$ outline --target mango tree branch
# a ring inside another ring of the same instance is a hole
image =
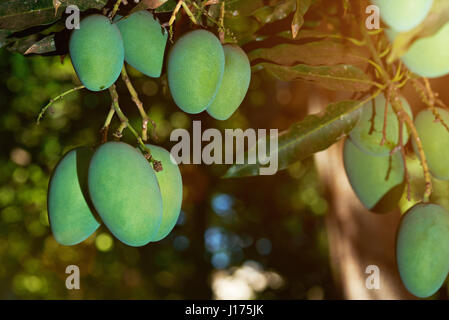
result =
[[[65,96],[71,93],[82,89],[86,87],[83,85],[81,86],[79,86],[66,91],[56,97],[51,99],[49,103],[41,109],[41,111],[38,116],[37,121],[38,126],[40,123],[40,121],[47,110],[50,106],[51,106],[56,102],[60,100]]]

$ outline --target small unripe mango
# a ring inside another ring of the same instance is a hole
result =
[[[379,7],[381,16],[385,23],[397,31],[402,32],[408,31],[419,25],[427,16],[433,4],[433,0],[412,0],[414,1],[406,0],[373,0],[372,2]]]
[[[440,206],[433,204],[417,204],[408,211],[402,218],[398,231],[396,242],[396,256],[397,264],[402,281],[406,288],[414,295],[421,298],[429,297],[433,294],[441,287],[445,280],[449,271],[449,213]]]
[[[247,55],[240,47],[233,45],[225,45],[223,48],[225,55],[225,66],[223,80],[215,98],[207,111],[211,116],[218,120],[225,120],[229,118],[241,104],[247,92],[250,83],[251,75],[251,67]]]
[[[435,116],[431,110],[427,109],[420,112],[415,119],[415,126],[417,130],[423,146],[425,156],[427,160],[430,172],[435,177],[442,180],[449,180],[449,166],[447,162],[449,158],[449,132],[440,121],[437,122]],[[437,111],[446,125],[449,126],[449,112],[441,108],[436,108]],[[416,144],[414,143],[415,154],[419,154],[416,147]]]
[[[88,181],[89,192],[94,206],[109,230],[121,241],[130,246],[143,246],[152,240],[159,229],[162,216],[162,201],[160,189],[153,169],[150,164],[141,153],[130,145],[120,142],[109,142],[100,146],[93,155],[89,166]]]
[[[447,58],[449,55],[449,44],[447,40],[449,37],[449,21],[434,34],[428,37],[418,39],[411,45],[407,51],[401,58],[401,59],[410,71],[422,77],[435,78],[444,76],[449,74],[449,59]],[[394,30],[389,30],[387,34],[391,41],[394,41],[397,34]]]
[[[67,153],[56,166],[49,183],[48,196],[48,209],[50,225],[54,236],[58,243],[69,246],[77,244],[83,241],[95,232],[100,225],[97,221],[92,213],[89,203],[87,187],[87,174],[89,161],[93,153],[87,148],[76,148]]]
[[[390,211],[396,207],[402,195],[404,187],[404,167],[401,153],[398,151],[393,154],[390,162],[390,156],[373,156],[365,153],[352,143],[350,139],[345,139],[343,155],[344,165],[350,183],[355,193],[360,201],[368,210],[381,213]]]
[[[162,163],[163,170],[155,173],[158,181],[161,192],[163,208],[162,221],[159,229],[152,241],[156,242],[166,237],[173,229],[178,219],[181,210],[183,185],[182,184],[182,177],[178,166],[174,161],[169,152],[163,148],[155,145],[146,145],[150,150],[153,157]]]
[[[134,13],[129,16],[124,18],[117,16],[115,20],[123,39],[125,54],[125,61],[139,71],[148,76],[153,77],[159,77],[161,73],[168,34],[150,12],[143,10]]]
[[[360,149],[369,154],[386,156],[399,144],[399,122],[390,102],[388,106],[386,133],[386,140],[381,146],[381,142],[383,137],[384,117],[386,100],[383,95],[379,95],[372,101],[367,102],[362,108],[362,112],[359,122],[350,134],[351,141]],[[413,117],[409,104],[404,98],[401,98],[402,105],[404,109],[409,115],[411,117]],[[403,123],[403,144],[405,145],[409,138],[409,134],[406,125]],[[373,120],[373,112],[375,112],[375,116]]]
[[[100,91],[109,88],[117,79],[120,74],[124,61],[124,48],[122,38],[119,30],[115,24],[111,24],[110,20],[103,15],[94,14],[83,19],[80,23],[80,29],[75,29],[70,37],[69,50],[73,66],[80,80],[85,87],[92,91]]]
[[[176,104],[185,112],[193,114],[200,113],[209,107],[215,97],[222,82],[225,64],[225,55],[221,44],[217,37],[209,31],[203,30],[195,30],[184,35],[176,42],[171,51],[168,58],[168,82],[172,96]]]

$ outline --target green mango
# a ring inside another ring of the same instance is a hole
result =
[[[445,280],[449,271],[449,213],[444,209],[438,205],[432,204],[417,204],[404,214],[399,227],[396,240],[396,257],[399,273],[403,283],[408,290],[414,295],[418,297],[423,298],[431,296],[441,287]]]
[[[143,10],[134,13],[127,17],[116,16],[115,20],[123,39],[125,54],[125,61],[133,67],[149,77],[160,77],[163,63],[164,55],[168,34],[150,12]]]
[[[158,181],[161,192],[163,208],[162,221],[159,229],[152,241],[159,241],[166,237],[173,229],[178,219],[181,210],[183,185],[182,184],[182,177],[179,168],[174,159],[172,160],[171,154],[163,148],[155,145],[148,144],[147,146],[150,150],[153,157],[162,163],[163,170],[155,173]]]
[[[71,36],[69,44],[69,50],[73,66],[80,80],[85,87],[92,91],[100,91],[108,88],[116,81],[120,74],[124,61],[124,48],[122,38],[119,30],[115,24],[111,24],[110,20],[103,15],[94,14],[83,19],[80,23],[80,28],[74,30]]]
[[[207,110],[208,114],[218,120],[225,120],[229,118],[241,104],[248,90],[251,77],[251,70],[250,63],[246,54],[240,47],[233,45],[225,45],[223,48],[225,55],[225,66],[223,78],[221,85],[215,98]]]
[[[379,95],[375,99],[368,102],[362,107],[362,111],[360,119],[355,128],[351,131],[350,136],[351,140],[358,148],[371,155],[387,156],[399,143],[399,122],[390,102],[388,106],[386,136],[386,141],[382,146],[381,143],[383,137],[384,117],[386,100],[383,95]],[[402,106],[412,119],[414,117],[407,101],[403,98],[401,98]],[[409,133],[405,124],[403,124],[403,144],[405,145],[409,138]],[[373,122],[373,110],[375,110],[375,116]]]
[[[77,244],[85,240],[96,231],[100,224],[95,218],[90,207],[90,201],[88,197],[87,184],[87,175],[88,167],[92,152],[87,148],[77,148],[68,152],[60,161],[54,170],[49,184],[47,202],[50,225],[54,236],[58,243],[69,246]]]
[[[210,105],[214,99],[222,82],[225,65],[225,55],[221,44],[217,37],[209,31],[203,30],[195,30],[184,35],[176,42],[171,51],[168,58],[168,65],[167,74],[169,87],[174,100],[178,107],[187,113],[196,114],[206,110]]]
[[[397,31],[402,32],[408,31],[419,25],[426,17],[432,8],[433,0],[374,0],[371,2],[379,7],[381,17],[389,26]]]
[[[427,109],[420,112],[415,119],[415,126],[421,141],[431,174],[435,177],[442,180],[449,180],[449,167],[447,162],[449,158],[449,132],[443,125],[441,122],[436,122],[435,117],[432,111]],[[436,108],[445,124],[449,126],[449,112],[441,108]],[[414,149],[416,154],[419,155],[415,142],[413,142]]]
[[[161,193],[154,170],[142,154],[130,145],[120,142],[109,142],[100,146],[95,152],[91,160],[88,173],[88,185],[91,198],[96,210],[109,230],[121,241],[130,246],[143,246],[152,240],[160,227],[162,216],[162,202]]]
[[[350,183],[355,193],[360,201],[368,210],[381,213],[393,210],[398,204],[404,189],[404,180],[405,172],[401,153],[398,151],[393,154],[390,162],[390,156],[375,156],[369,155],[364,152],[348,139],[345,140],[343,154],[344,166]]]
[[[421,77],[434,78],[441,77],[449,74],[449,44],[447,40],[449,37],[449,21],[434,34],[428,37],[420,38],[413,42],[412,44],[401,58],[401,59],[410,71]],[[388,30],[386,33],[392,42],[393,42],[398,33],[393,30]]]

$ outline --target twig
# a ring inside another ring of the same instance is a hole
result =
[[[156,133],[156,125],[154,121],[150,119],[144,109],[143,104],[139,98],[137,93],[134,87],[131,82],[126,70],[124,65],[121,72],[122,79],[125,83],[131,96],[133,101],[136,105],[138,109],[142,119],[142,138],[144,142],[148,140],[147,134],[149,121],[153,125],[152,136],[155,141],[159,140]]]
[[[81,86],[79,86],[66,91],[56,97],[51,99],[49,103],[41,109],[41,111],[38,116],[37,121],[38,126],[40,123],[40,121],[47,110],[48,108],[56,102],[60,100],[65,96],[71,93],[82,89],[86,87],[83,85]]]
[[[116,14],[122,1],[123,0],[117,0],[115,4],[114,5],[113,9],[111,11],[108,16],[109,19],[112,20]]]
[[[104,124],[101,130],[102,137],[101,142],[103,143],[107,142],[107,138],[110,124],[115,112],[114,106],[111,103],[111,107]]]
[[[129,122],[128,118],[124,114],[120,108],[118,100],[118,94],[116,90],[114,83],[109,89],[110,94],[112,99],[112,105],[120,120],[121,124],[116,134],[120,135],[125,128],[128,128],[136,138],[140,148],[144,156],[148,161],[152,163],[154,170],[157,172],[162,170],[162,166],[160,161],[158,161],[152,157],[150,149],[147,147],[138,133]]]
[[[429,200],[432,193],[432,182],[426,156],[425,157],[424,151],[421,140],[418,133],[416,128],[411,118],[404,109],[396,91],[397,89],[396,87],[392,87],[392,106],[399,120],[399,123],[405,123],[411,132],[413,140],[415,141],[418,151],[423,169],[425,181],[425,189],[423,197],[423,201],[426,202]],[[389,75],[384,66],[383,62],[379,56],[376,49],[373,44],[372,40],[364,25],[361,25],[361,31],[363,34],[367,45],[371,53],[373,58],[378,65],[381,66],[382,72],[382,77],[385,83],[389,85],[393,83]]]

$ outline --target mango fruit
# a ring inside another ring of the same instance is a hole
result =
[[[161,192],[163,208],[162,221],[159,230],[152,240],[155,242],[163,239],[172,231],[178,219],[181,210],[183,185],[182,184],[182,177],[178,165],[177,165],[169,152],[163,148],[155,145],[148,144],[147,146],[150,150],[153,157],[162,163],[163,170],[155,173]]]
[[[403,62],[408,68],[411,71],[421,77],[435,78],[444,76],[449,74],[449,59],[447,58],[449,55],[449,45],[447,41],[449,34],[449,21],[434,34],[428,37],[421,38],[416,40],[412,44],[401,58]],[[388,38],[393,42],[398,33],[393,30],[386,31]]]
[[[433,0],[412,0],[414,1],[406,0],[373,0],[372,3],[378,6],[380,10],[380,15],[384,22],[397,31],[404,32],[411,30],[420,24],[426,17],[432,8]]]
[[[410,293],[418,297],[423,298],[431,296],[442,286],[449,272],[449,213],[439,205],[433,204],[421,204],[414,205],[408,212],[403,215],[398,231],[396,241],[396,257],[399,273],[403,283]]]
[[[116,16],[114,20],[121,33],[123,41],[125,53],[125,61],[137,70],[150,77],[160,77],[163,63],[164,55],[168,34],[150,12],[143,10],[134,13],[127,17]]]
[[[211,105],[208,107],[207,112],[213,117],[218,120],[226,120],[233,114],[243,101],[249,87],[251,76],[251,70],[250,63],[246,54],[240,47],[233,45],[225,45],[223,48],[225,56],[225,68],[222,82],[217,94]]]
[[[85,240],[96,231],[100,224],[95,218],[89,204],[87,185],[87,176],[89,161],[93,153],[87,148],[77,148],[68,152],[60,161],[55,168],[52,174],[49,185],[47,198],[49,219],[52,232],[57,242],[68,246],[77,244]]]
[[[211,104],[215,97],[222,82],[225,65],[225,57],[222,45],[216,36],[210,32],[205,30],[195,30],[183,35],[174,45],[169,55],[168,60],[167,74],[169,87],[174,100],[178,107],[187,113],[196,114],[206,110]]]
[[[405,172],[401,153],[398,151],[393,154],[390,162],[390,156],[374,156],[367,154],[358,148],[350,139],[346,139],[344,144],[343,155],[344,167],[350,183],[355,193],[365,208],[371,211],[381,213],[390,211],[396,207],[403,193],[405,183],[404,182]]]
[[[443,125],[441,122],[436,122],[435,117],[432,111],[427,109],[420,112],[417,116],[414,123],[421,141],[431,174],[435,177],[442,180],[449,180],[449,167],[447,162],[449,158],[449,132]],[[449,126],[449,113],[447,110],[440,108],[436,108],[439,114],[446,125]],[[419,155],[415,142],[414,145],[415,153]]]
[[[162,221],[162,202],[161,193],[155,173],[150,164],[141,153],[130,145],[120,142],[109,142],[100,146],[95,152],[91,160],[88,173],[88,186],[91,199],[96,210],[107,227],[119,240],[130,246],[142,246],[154,239]]]
[[[122,38],[119,30],[115,24],[111,24],[110,20],[103,15],[93,14],[83,19],[80,23],[80,28],[74,30],[71,36],[69,44],[69,50],[73,66],[80,80],[85,87],[92,91],[100,91],[108,88],[116,81],[120,74],[124,61],[124,48]]]
[[[384,117],[386,100],[383,95],[378,95],[375,99],[368,102],[362,107],[362,111],[360,119],[355,128],[351,131],[350,136],[351,140],[358,148],[371,155],[387,156],[399,143],[399,121],[392,107],[391,102],[388,107],[386,134],[386,140],[382,146],[381,143],[383,137]],[[412,117],[413,117],[409,104],[404,98],[401,98],[402,105],[406,112]],[[403,123],[403,144],[405,145],[409,138],[409,134],[406,125]],[[373,111],[375,115],[373,120]]]

